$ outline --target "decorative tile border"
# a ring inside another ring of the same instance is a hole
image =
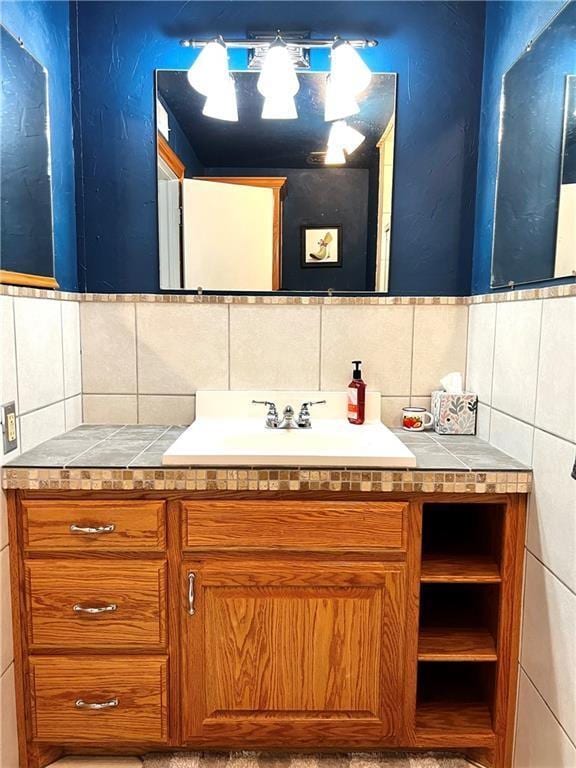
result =
[[[517,290],[466,297],[442,296],[378,296],[374,295],[342,296],[272,295],[259,296],[247,295],[238,296],[228,295],[182,294],[113,294],[77,293],[14,286],[0,285],[0,295],[34,298],[45,298],[68,301],[115,303],[141,303],[255,305],[355,305],[368,306],[411,305],[415,306],[428,305],[464,305],[565,297],[576,296],[576,283],[572,283],[536,289]]]
[[[529,493],[532,485],[532,474],[528,472],[449,472],[409,470],[405,471],[385,470],[370,471],[355,470],[283,468],[267,469],[216,468],[200,469],[43,469],[5,468],[2,473],[3,488],[8,489],[39,490],[79,490],[102,491],[106,490],[185,491],[295,491],[362,492],[473,493]]]

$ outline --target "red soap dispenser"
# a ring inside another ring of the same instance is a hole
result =
[[[354,368],[353,373],[353,378],[348,387],[348,419],[351,424],[362,425],[365,419],[365,395],[366,385],[362,378],[360,367],[362,361],[353,361]]]

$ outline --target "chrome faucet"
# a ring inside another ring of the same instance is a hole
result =
[[[326,400],[302,402],[298,417],[294,419],[294,410],[291,405],[286,405],[283,411],[283,418],[280,420],[275,403],[270,401],[261,401],[253,400],[252,403],[266,405],[268,409],[265,422],[266,429],[308,429],[312,427],[309,406],[320,404],[325,404]]]

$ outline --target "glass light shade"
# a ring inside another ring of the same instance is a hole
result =
[[[266,97],[272,96],[278,93],[293,96],[299,91],[299,82],[286,45],[280,42],[271,45],[266,53],[257,85],[259,92]]]
[[[328,140],[328,147],[343,150],[348,155],[352,154],[364,141],[365,137],[362,133],[348,125],[345,121],[338,121],[332,124]]]
[[[284,120],[291,119],[297,119],[298,116],[295,101],[293,95],[280,93],[265,97],[261,118],[266,119]]]
[[[362,59],[356,50],[347,42],[338,42],[333,45],[331,56],[331,75],[334,85],[343,91],[355,96],[365,90],[370,83],[372,76],[372,72]]]
[[[342,119],[358,113],[360,108],[353,94],[346,90],[338,87],[338,83],[333,81],[332,77],[328,75],[326,83],[325,108],[325,121],[329,122]]]
[[[232,77],[228,75],[226,79],[214,87],[207,96],[204,107],[202,112],[205,116],[225,121],[238,122],[238,115],[236,94],[234,81]]]
[[[342,165],[346,163],[346,158],[344,152],[341,148],[334,146],[328,146],[325,156],[325,165]]]
[[[226,80],[229,75],[227,49],[223,43],[216,41],[212,41],[202,48],[200,53],[188,71],[188,81],[193,88],[200,93],[207,96],[213,89]]]

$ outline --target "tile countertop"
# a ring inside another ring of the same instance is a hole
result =
[[[417,457],[417,468],[390,469],[273,467],[236,468],[230,467],[162,467],[162,454],[186,428],[181,426],[130,425],[126,426],[83,425],[67,433],[47,441],[7,463],[2,472],[2,487],[35,490],[131,490],[283,490],[467,492],[482,493],[528,493],[531,485],[531,472],[529,468],[477,437],[441,435],[432,432],[412,433],[401,430],[393,430]]]

